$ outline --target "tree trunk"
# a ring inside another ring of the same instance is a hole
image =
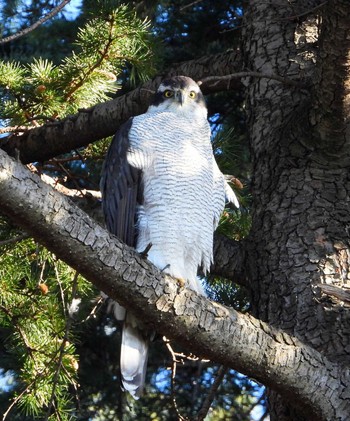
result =
[[[301,10],[302,2],[289,2],[283,7],[280,1],[264,2],[257,0],[250,2],[245,20],[246,28],[244,36],[245,66],[250,70],[301,79],[299,88],[265,79],[250,80],[247,92],[248,117],[253,164],[253,225],[247,247],[250,282],[252,286],[252,301],[255,317],[280,328],[321,352],[331,360],[347,366],[349,362],[350,340],[349,312],[336,297],[322,294],[321,284],[330,284],[341,288],[349,286],[349,230],[350,224],[349,201],[350,184],[349,173],[349,46],[350,6],[348,1],[330,1],[323,7],[314,7],[309,14]],[[271,420],[286,421],[306,419],[302,405],[293,405],[270,389],[269,396]]]

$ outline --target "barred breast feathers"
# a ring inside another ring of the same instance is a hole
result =
[[[213,258],[213,234],[225,205],[225,194],[231,201],[235,196],[218,167],[212,151],[209,122],[203,117],[195,119],[169,112],[154,112],[135,117],[129,133],[130,143],[127,159],[130,164],[143,171],[144,205],[139,209],[138,218],[139,237],[136,249],[143,251],[149,242],[153,244],[148,257],[158,268],[168,266],[170,275],[187,279],[190,287],[200,293],[204,293],[196,276],[199,265],[205,273],[209,271]]]

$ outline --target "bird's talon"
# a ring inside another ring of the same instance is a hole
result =
[[[140,251],[140,255],[143,259],[147,259],[149,250],[151,249],[152,245],[151,241],[141,253]]]
[[[170,268],[170,264],[167,264],[162,270],[161,268],[161,272],[164,272],[165,270]]]

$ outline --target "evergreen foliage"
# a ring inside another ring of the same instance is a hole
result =
[[[72,390],[77,389],[77,372],[79,364],[75,344],[79,330],[75,325],[74,317],[78,303],[96,293],[91,284],[76,273],[69,267],[31,239],[4,246],[0,258],[0,316],[1,334],[6,358],[2,360],[2,367],[12,378],[15,391],[14,402],[21,413],[30,418],[47,415],[48,419],[59,419],[68,420],[74,408]],[[3,231],[9,229],[3,219],[1,226]]]
[[[0,92],[3,98],[0,111],[2,119],[8,119],[11,125],[31,125],[54,120],[76,112],[80,108],[86,108],[96,103],[107,99],[120,88],[117,79],[127,64],[132,68],[130,77],[143,79],[150,76],[154,70],[152,62],[151,36],[149,32],[149,21],[141,20],[125,6],[110,11],[101,3],[99,16],[87,22],[83,28],[79,29],[74,52],[57,65],[47,59],[35,58],[31,63],[22,65],[17,62],[5,61],[0,61]]]

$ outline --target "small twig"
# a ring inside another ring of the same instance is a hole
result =
[[[318,284],[317,286],[321,289],[322,293],[332,297],[334,297],[340,300],[349,305],[350,301],[350,290],[349,288],[345,289],[337,286],[325,284]]]
[[[82,76],[78,80],[77,82],[73,81],[69,90],[65,95],[65,101],[69,101],[72,96],[84,83],[90,75],[100,67],[103,62],[107,59],[109,50],[114,40],[112,32],[113,26],[115,23],[114,19],[109,21],[109,37],[106,44],[103,50],[98,52],[100,56],[87,70],[82,72]],[[114,57],[115,60],[118,57]]]
[[[244,187],[243,183],[237,178],[232,175],[224,174],[224,176],[225,180],[231,183],[236,187],[239,189],[243,189]]]
[[[5,127],[0,129],[0,134],[10,133],[21,132],[25,132],[35,127],[23,126],[14,126],[12,127]]]
[[[69,311],[68,314],[63,297],[62,298],[62,303],[64,311],[66,318],[66,323],[64,336],[62,342],[60,346],[58,358],[56,371],[54,376],[51,394],[44,421],[48,421],[51,414],[51,409],[56,406],[54,400],[60,372],[62,368],[63,358],[64,357],[66,344],[68,343],[69,338],[69,334],[71,327],[73,319],[69,315]],[[71,297],[72,301],[75,299],[77,290],[77,284],[79,273],[75,272],[72,285],[72,290]],[[55,413],[59,416],[56,409]],[[57,270],[55,264],[55,270]],[[57,271],[56,274],[57,277]],[[60,287],[61,290],[61,284]]]
[[[191,413],[193,414],[197,404],[200,398],[200,384],[201,384],[200,380],[203,369],[203,365],[202,361],[198,361],[197,364],[197,372],[195,373],[195,377],[193,381],[192,382],[193,387],[192,390],[192,395],[191,402],[192,400],[191,407]]]
[[[29,27],[22,30],[10,36],[0,39],[0,45],[12,41],[21,37],[31,32],[41,25],[54,16],[70,2],[70,0],[63,0],[60,4],[56,6],[53,10]]]
[[[329,1],[330,0],[326,0],[318,5],[299,14],[288,16],[285,18],[280,19],[283,20],[290,20],[299,19],[299,18],[307,15],[321,8],[326,5]]]
[[[40,283],[45,280],[43,278],[45,268],[46,266],[46,261],[45,259],[42,265],[41,270],[41,271],[39,279],[39,283]]]
[[[100,199],[101,197],[101,192],[96,190],[78,189],[71,189],[66,187],[60,183],[55,179],[51,177],[46,174],[40,174],[40,178],[47,184],[48,184],[56,190],[65,195],[65,196],[74,197],[92,197],[96,199]]]
[[[204,419],[208,413],[214,399],[217,391],[224,377],[228,370],[228,367],[226,367],[222,365],[219,369],[216,377],[214,383],[213,383],[205,400],[203,403],[201,408],[198,413],[197,420],[198,421],[203,421]]]
[[[24,240],[30,238],[30,235],[24,233],[22,234],[17,236],[13,238],[6,240],[0,241],[0,247],[16,243]]]
[[[80,322],[83,323],[84,323],[88,321],[89,319],[97,317],[96,316],[96,314],[98,310],[101,306],[101,304],[103,304],[105,300],[101,295],[96,302],[96,303],[92,309],[87,317]]]
[[[0,305],[0,310],[4,312],[10,319],[11,323],[14,328],[19,334],[28,352],[28,354],[31,358],[33,362],[35,369],[35,370],[40,371],[37,367],[34,355],[34,352],[37,352],[38,350],[32,347],[29,342],[26,335],[21,327],[16,323],[18,318],[14,316],[11,311],[7,309],[4,305]]]
[[[74,176],[72,176],[72,175],[62,164],[58,162],[54,159],[52,161],[56,163],[59,168],[67,175],[68,179],[71,179],[76,186],[78,191],[79,189],[80,191],[80,187]]]
[[[31,164],[26,165],[33,173],[38,174],[43,181],[62,194],[66,196],[73,197],[92,197],[96,199],[101,199],[101,192],[96,190],[78,189],[72,189],[68,188],[61,184],[58,180],[47,175],[43,173],[39,173],[38,168]]]
[[[185,5],[179,8],[181,9],[178,10],[182,11],[185,10],[185,9],[195,5],[203,1],[204,0],[195,0],[197,1],[193,1],[192,3]]]
[[[176,399],[175,392],[175,380],[177,363],[180,362],[176,359],[177,355],[172,348],[168,339],[167,339],[164,335],[163,340],[166,346],[172,357],[171,374],[171,395],[173,406],[177,415],[179,420],[182,421],[188,421],[188,418],[182,416],[179,410]]]
[[[69,156],[62,158],[55,158],[54,162],[55,164],[59,163],[63,163],[75,161],[80,160],[84,162],[84,161],[80,154],[79,156],[77,153],[77,155]],[[50,165],[51,161],[47,161],[47,164]]]
[[[214,86],[224,81],[230,82],[233,79],[247,77],[265,78],[275,80],[287,85],[295,86],[300,88],[303,84],[299,81],[279,76],[279,75],[263,73],[252,71],[245,71],[243,72],[239,72],[222,76],[211,76],[204,78],[201,81],[197,81],[199,85],[212,83]]]
[[[27,391],[30,390],[30,389],[36,381],[36,379],[34,379],[20,394],[16,396],[16,398],[12,401],[10,405],[7,409],[3,415],[2,420],[3,421],[5,421],[8,415],[12,409]]]
[[[77,158],[78,156],[81,160],[83,164],[86,160],[86,158],[82,155],[78,149],[74,149],[74,150],[77,155]]]
[[[54,262],[54,269],[57,283],[59,286],[60,293],[63,307],[63,311],[66,318],[67,316],[67,310],[65,302],[64,294],[62,286],[60,279],[59,272],[57,266],[57,262]]]

